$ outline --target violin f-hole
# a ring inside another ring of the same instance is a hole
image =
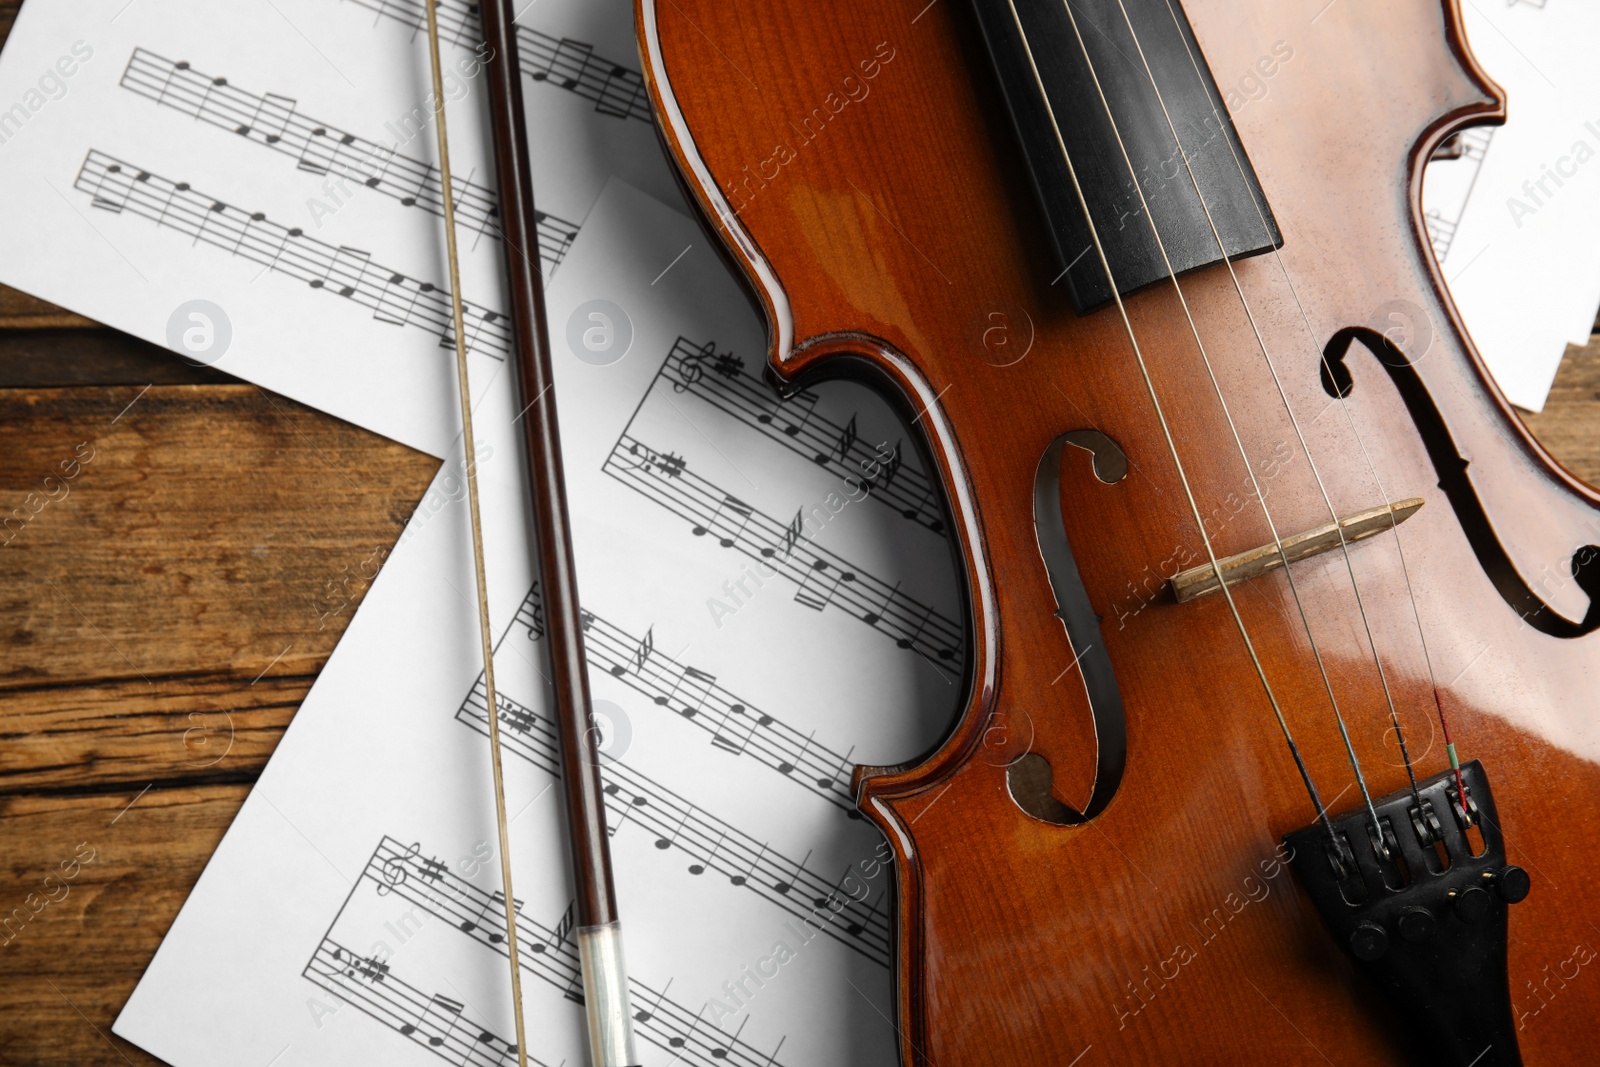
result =
[[[1346,398],[1353,392],[1353,380],[1346,359],[1353,341],[1359,341],[1384,368],[1406,406],[1424,444],[1445,493],[1480,564],[1502,599],[1538,632],[1570,640],[1600,629],[1600,546],[1591,544],[1578,547],[1570,559],[1571,576],[1591,600],[1583,620],[1576,622],[1561,615],[1530,587],[1516,568],[1489,517],[1467,471],[1469,461],[1463,457],[1441,413],[1409,358],[1387,336],[1367,327],[1349,327],[1336,332],[1325,347],[1321,369],[1322,386],[1331,397]]]
[[[1127,459],[1118,444],[1098,430],[1074,430],[1060,435],[1047,447],[1037,466],[1034,486],[1035,528],[1039,549],[1056,603],[1055,616],[1061,621],[1076,660],[1090,706],[1097,748],[1094,784],[1089,799],[1081,812],[1052,796],[1052,774],[1048,761],[1038,753],[1026,753],[1007,767],[1008,789],[1016,805],[1029,816],[1058,825],[1080,824],[1104,811],[1119,787],[1126,765],[1127,743],[1124,705],[1100,628],[1100,620],[1091,605],[1066,534],[1060,498],[1060,472],[1065,447],[1070,444],[1091,454],[1094,474],[1101,483],[1116,484],[1127,474]]]

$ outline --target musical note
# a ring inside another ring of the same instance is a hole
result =
[[[788,396],[768,402],[768,410],[757,416],[757,422],[774,426],[786,436],[792,438],[799,437],[815,413],[815,408],[819,398],[816,394],[808,390],[802,390]],[[805,410],[798,422],[789,417],[789,409],[799,406]]]
[[[686,667],[680,671],[668,692],[654,696],[655,703],[662,706],[669,706],[681,691],[692,692],[698,687],[698,695],[690,699],[679,700],[678,707],[679,713],[686,718],[692,718],[703,710],[710,692],[715,683],[715,676],[694,667]]]
[[[865,612],[862,616],[863,621],[875,625],[887,615],[894,599],[898,594],[900,584],[898,580],[885,594],[882,601],[872,610]]]
[[[648,630],[632,652],[631,659],[635,671],[642,670],[649,659],[654,647],[653,632],[653,627]],[[627,673],[628,668],[620,664],[611,668],[611,673],[616,676],[621,676]]]
[[[726,831],[723,831],[704,858],[704,862],[691,863],[687,869],[690,874],[697,876],[703,874],[721,847],[722,843],[726,836]]]
[[[172,64],[162,79],[160,87],[155,97],[158,103],[164,103],[167,94],[171,89],[173,81],[182,77],[184,72],[188,71],[190,64],[186,61],[180,61]],[[139,50],[135,49],[135,59],[137,59]]]
[[[855,581],[855,576],[852,572],[840,571],[835,568],[831,568],[827,561],[820,559],[812,560],[811,568],[804,572],[804,577],[793,598],[804,606],[820,611],[832,604],[841,584]],[[812,578],[821,575],[825,575],[831,571],[832,575],[832,582],[825,593],[814,592]]]
[[[627,117],[642,100],[644,85],[637,73],[624,67],[613,64],[599,87],[596,108],[597,113],[621,118]]]
[[[212,201],[205,214],[201,216],[201,221],[199,225],[199,233],[196,239],[203,239],[209,219],[213,216],[222,215],[226,210],[226,205],[220,201]]]
[[[888,460],[881,465],[880,472],[877,483],[880,487],[887,489],[893,486],[901,469],[903,449],[898,442]]]
[[[528,72],[535,81],[550,80],[569,90],[576,89],[586,74],[593,57],[593,46],[567,38],[561,38],[554,49],[546,51],[543,57],[544,65],[542,70],[535,66]]]
[[[421,294],[419,288],[414,284],[407,286],[409,279],[402,273],[392,271],[384,283],[372,316],[378,321],[393,325],[404,325],[410,318],[418,298]]]
[[[175,201],[183,200],[192,203],[198,202],[200,198],[190,198],[180,196],[189,192],[191,187],[187,182],[178,182],[167,187],[165,197],[155,218],[158,229],[166,223]],[[204,228],[197,228],[194,234],[198,240],[204,237]],[[181,223],[173,226],[181,231]],[[147,185],[153,184],[146,177],[145,181]]]
[[[787,880],[774,883],[773,887],[778,893],[786,895],[793,889],[797,881],[804,880],[804,876],[808,874],[805,870],[805,863],[809,858],[813,850],[809,850],[799,863],[794,865],[794,876]]]
[[[692,809],[692,805],[683,808],[677,827],[670,836],[659,836],[655,842],[655,848],[662,850],[668,850],[681,834],[689,819]]]
[[[367,252],[341,245],[335,255],[327,264],[322,277],[312,279],[310,283],[312,288],[328,287],[342,297],[351,297],[363,283],[370,258]]]
[[[700,1024],[705,1010],[703,1006],[701,1011],[694,1016],[693,1023],[686,1031],[669,1039],[668,1044],[672,1049],[682,1049],[694,1035]]]
[[[724,735],[735,732],[728,726],[734,716],[745,717],[745,708],[740,704],[730,704],[724,710],[719,728],[712,736],[712,744],[734,755],[743,755],[755,733],[758,722],[764,725],[772,721],[769,717],[763,716],[759,720],[752,718],[743,740],[736,742]]]
[[[302,144],[302,148],[296,164],[298,169],[322,176],[331,173],[349,174],[354,169],[343,161],[343,155],[356,140],[353,134],[330,130],[324,126],[319,125],[312,128]]]
[[[797,510],[796,515],[782,531],[782,544],[781,555],[785,560],[792,554],[802,535],[804,527],[803,508]],[[762,556],[770,559],[780,554],[780,550],[774,546],[765,546],[760,551]]]
[[[486,915],[492,913],[503,920],[505,899],[503,890],[495,890],[484,901],[474,918],[461,920],[457,926],[463,931],[470,933],[480,929]],[[491,944],[499,944],[505,940],[503,921],[499,930],[488,930],[484,933]],[[522,905],[522,900],[513,899],[513,911],[520,912]]]
[[[863,919],[848,921],[845,927],[846,932],[854,936],[860,936],[865,932],[876,913],[888,895],[888,891],[886,887],[878,893],[877,902],[872,905],[867,914]]]
[[[782,761],[777,765],[777,769],[782,773],[786,775],[793,773],[799,760],[803,759],[806,751],[809,747],[814,736],[814,730],[813,734],[807,737],[804,745],[793,761]]]
[[[766,846],[763,845],[757,855],[751,862],[749,866],[744,872],[730,876],[730,883],[736,887],[744,886],[748,882],[749,878],[766,854]]]
[[[239,233],[233,249],[234,254],[239,254],[243,245],[251,240],[251,230],[254,224],[265,221],[265,214],[261,212],[253,212],[247,216],[244,224]]]
[[[635,1011],[634,1018],[636,1022],[644,1023],[648,1022],[658,1014],[661,1004],[670,988],[673,980],[669,979],[667,985],[663,987],[654,1004],[649,1009],[639,1009]]]
[[[442,209],[442,175],[436,177],[433,164],[424,164],[416,177],[416,188],[409,194],[399,199],[402,206],[410,207],[415,206],[425,197],[430,199],[425,206],[432,211],[432,199],[437,189],[437,196]]]
[[[499,319],[499,313],[486,309],[471,315],[464,315],[463,323],[466,328],[467,344],[469,349],[479,347],[480,336],[484,330],[493,328]],[[454,343],[453,336],[449,340]]]
[[[530,640],[538,640],[545,633],[542,601],[537,598],[537,582],[533,588],[520,606],[516,620],[524,624]],[[588,629],[588,623],[579,618],[585,633]]]
[[[226,78],[211,78],[204,83],[200,99],[196,107],[197,116],[204,116],[208,114],[211,95],[216,89],[227,86]]]
[[[269,92],[259,98],[248,126],[236,131],[245,134],[253,132],[261,133],[265,144],[274,145],[281,141],[295,113],[297,104],[294,99]]]
[[[575,925],[575,904],[570,902],[561,919],[553,930],[552,937],[553,942],[560,943],[566,940]]]
[[[442,1046],[454,1033],[455,1029],[459,1024],[463,1004],[435,993],[415,1022],[402,1025],[399,1032],[407,1036],[418,1033],[425,1034],[428,1045],[435,1048]],[[438,1024],[430,1027],[428,1020],[435,1015],[441,1016],[448,1024],[447,1028],[440,1030]]]
[[[723,548],[733,547],[744,530],[753,514],[753,507],[730,495],[724,495],[710,517],[705,523],[692,526],[690,531],[697,536],[703,536],[717,530],[720,524],[724,530],[716,539]],[[725,514],[729,516],[728,520],[722,521]]]
[[[851,749],[845,756],[841,758],[837,767],[831,775],[817,778],[817,785],[822,788],[831,788],[837,781],[849,781],[852,765],[849,758],[853,751],[853,745]]]
[[[115,213],[121,213],[126,207],[128,193],[132,184],[123,174],[123,167],[119,164],[113,163],[99,168],[93,175],[93,186],[91,196],[91,207]],[[80,188],[90,170],[90,160],[86,159],[75,186]],[[111,180],[112,190],[109,196],[106,190],[107,180]]]
[[[840,432],[830,453],[819,452],[815,454],[814,461],[820,465],[827,465],[831,458],[841,462],[847,457],[858,439],[857,417],[852,415],[844,430]]]

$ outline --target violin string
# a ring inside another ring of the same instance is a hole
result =
[[[484,669],[485,696],[505,914],[506,946],[510,972],[518,1067],[527,1067],[526,1037],[521,986],[516,904],[513,889],[494,667],[494,662],[479,495],[455,218],[437,16],[437,0],[426,0],[428,36],[435,105],[435,120],[448,265],[457,378],[463,433],[462,437],[476,587],[478,624]]]
[[[1334,399],[1344,416],[1389,514],[1390,527],[1402,573],[1408,599],[1414,619],[1447,754],[1465,810],[1466,787],[1461,777],[1458,753],[1453,742],[1410,573],[1391,498],[1378,471],[1377,467],[1343,394],[1336,389]],[[1271,254],[1292,296],[1308,339],[1316,350],[1316,336],[1301,298],[1279,250],[1273,247]],[[1203,78],[1197,57],[1187,35],[1182,34],[1176,10],[1171,0],[1165,0],[1169,13],[1183,40],[1186,53],[1197,76]],[[1252,204],[1265,233],[1267,229],[1264,207],[1246,181]],[[1225,139],[1229,153],[1243,179],[1244,175],[1243,162],[1231,141]],[[1332,370],[1325,353],[1317,349],[1319,359],[1332,382]],[[1223,121],[1213,101],[1211,106],[1212,116],[1219,124]],[[1404,753],[1403,734],[1399,734],[1401,745]]]
[[[1053,106],[1044,88],[1043,81],[1014,0],[1007,0],[1011,14],[1069,174],[1076,197],[1088,223],[1092,243],[1111,288],[1112,297],[1134,353],[1137,364],[1202,542],[1238,631],[1313,805],[1330,835],[1334,833],[1333,826],[1242,617],[1230,586],[1220,567],[1151,375],[1113,273],[1070,154],[1067,150]]]
[[[1246,449],[1173,266],[1119,130],[1108,99],[1096,71],[1069,0],[1063,0],[1063,9],[1066,13],[1138,198],[1207,374],[1268,526],[1324,688],[1330,702],[1346,754],[1372,821],[1381,850],[1387,856],[1388,850],[1367,782],[1331,681],[1326,665],[1316,641],[1285,549]],[[1214,568],[1220,581],[1220,568]]]
[[[1116,0],[1141,63],[1149,80],[1213,237],[1227,267],[1232,285],[1250,325],[1254,338],[1266,364],[1278,395],[1305,456],[1339,540],[1341,552],[1356,600],[1366,639],[1378,672],[1391,723],[1395,731],[1412,792],[1421,811],[1421,797],[1415,771],[1381,655],[1379,651],[1354,567],[1343,526],[1280,377],[1216,223],[1202,192],[1188,156],[1127,9],[1124,0]]]

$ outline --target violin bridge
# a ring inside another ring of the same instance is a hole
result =
[[[1210,562],[1178,572],[1169,583],[1176,600],[1182,604],[1221,589],[1217,576],[1217,569],[1229,585],[1282,568],[1286,562],[1303,560],[1376,535],[1407,520],[1425,503],[1421,498],[1408,498],[1389,505],[1364,510],[1344,517],[1336,524],[1331,522],[1282,539],[1282,553],[1276,543],[1271,543],[1218,560],[1215,570]]]

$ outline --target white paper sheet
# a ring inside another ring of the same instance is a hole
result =
[[[1541,411],[1568,344],[1588,343],[1600,298],[1600,136],[1600,71],[1591,54],[1600,34],[1600,6],[1580,0],[1514,0],[1510,3],[1470,0],[1462,5],[1470,44],[1484,68],[1508,93],[1508,120],[1504,127],[1466,131],[1460,158],[1430,161],[1425,174],[1424,203],[1432,242],[1453,295],[1472,336],[1502,390],[1511,402],[1531,411]]]
[[[620,361],[602,365],[559,350],[556,371],[595,700],[606,729],[608,801],[641,1055],[646,1064],[881,1064],[893,1057],[888,870],[878,833],[851,813],[850,765],[907,760],[948,728],[963,647],[947,546],[926,480],[882,401],[844,382],[777,403],[760,380],[761,330],[691,221],[615,181],[589,216],[548,294],[553,322],[604,299],[632,339]],[[115,1031],[174,1064],[509,1063],[510,1010],[500,915],[482,689],[474,638],[470,559],[457,459],[442,470],[121,1016]],[[476,408],[488,545],[531,1056],[551,1067],[583,1057],[572,943],[563,939],[569,900],[542,669],[542,615],[531,581],[509,374],[489,382]]]
[[[264,0],[216,5],[162,0],[32,0],[22,9],[0,61],[0,192],[9,206],[0,257],[0,281],[159,344],[183,348],[187,332],[203,361],[435,455],[442,455],[455,435],[452,412],[435,401],[453,382],[434,130],[422,0]],[[679,203],[674,180],[657,142],[638,71],[628,0],[542,0],[526,6],[519,27],[525,90],[545,264],[553,268],[608,178],[616,174],[667,203]],[[479,31],[465,0],[440,4],[453,170],[461,214],[464,292],[475,371],[487,377],[506,350],[504,319],[484,320],[504,311],[501,250],[494,232]]]

